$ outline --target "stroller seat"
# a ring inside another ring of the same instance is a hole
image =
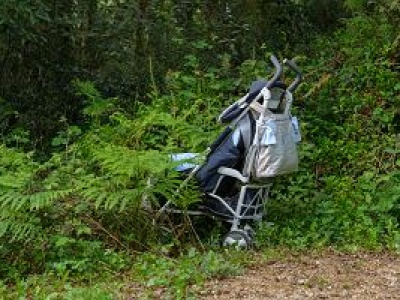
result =
[[[201,208],[218,216],[228,219],[234,218],[234,212],[240,199],[240,194],[241,186],[245,185],[247,187],[240,205],[245,206],[239,213],[241,219],[261,219],[262,209],[261,198],[266,196],[271,181],[260,183],[254,186],[251,176],[245,174],[246,163],[254,137],[256,124],[256,120],[260,113],[262,106],[258,101],[254,101],[250,106],[248,111],[241,115],[241,110],[240,105],[235,104],[227,109],[220,115],[219,120],[224,123],[238,119],[235,129],[223,139],[221,139],[219,144],[214,145],[214,149],[208,156],[205,164],[199,168],[195,176],[202,191],[206,193],[209,198],[202,204]],[[277,81],[271,87],[270,109],[278,112],[282,105],[286,88],[284,83]],[[268,82],[260,79],[252,84],[246,97],[253,94],[259,94]],[[264,189],[262,195],[258,194],[260,188]],[[251,187],[251,182],[254,187]]]

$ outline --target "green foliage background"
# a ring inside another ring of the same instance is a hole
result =
[[[147,262],[163,257],[167,274],[172,264],[166,256],[180,255],[193,246],[201,248],[193,229],[185,222],[174,223],[172,233],[165,234],[140,207],[144,194],[150,202],[172,198],[185,208],[200,199],[196,187],[190,186],[177,197],[173,194],[181,180],[169,160],[169,154],[177,152],[202,152],[221,130],[215,119],[223,108],[243,95],[253,79],[268,77],[272,70],[268,58],[272,51],[281,58],[294,56],[306,78],[296,93],[294,112],[301,121],[303,141],[300,146],[301,170],[292,176],[277,179],[267,204],[267,217],[258,230],[258,245],[263,248],[281,246],[299,249],[332,246],[349,250],[361,248],[400,250],[400,132],[399,19],[400,6],[398,1],[246,1],[157,1],[110,1],[108,5],[94,0],[80,2],[58,1],[52,7],[49,1],[6,1],[0,3],[0,121],[2,142],[0,152],[0,279],[8,284],[35,273],[50,273],[59,276],[84,276],[106,270],[123,271],[131,264],[133,252],[148,252]],[[182,259],[182,272],[174,278],[181,294],[191,282],[187,261]],[[203,257],[192,249],[188,254],[202,266],[204,260],[222,260],[211,251]],[[221,232],[216,228],[201,241],[211,248]],[[139,267],[137,271],[146,280],[163,282],[163,276],[153,278]],[[200,269],[213,274],[229,269],[225,261],[213,271]],[[207,226],[201,222],[196,230],[201,231]],[[293,74],[286,74],[284,80],[290,81]]]

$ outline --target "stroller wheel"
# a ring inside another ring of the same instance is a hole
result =
[[[232,230],[225,236],[222,243],[224,247],[234,247],[239,250],[240,249],[248,249],[251,247],[252,241],[250,237],[245,231],[241,230]]]

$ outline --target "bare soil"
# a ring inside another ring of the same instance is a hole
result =
[[[256,264],[245,271],[243,275],[229,278],[210,280],[198,293],[198,299],[250,299],[254,300],[259,299],[361,299],[365,300],[374,299],[400,299],[400,256],[395,254],[379,253],[343,254],[332,252],[327,253],[292,255]]]

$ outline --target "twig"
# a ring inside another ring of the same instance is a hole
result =
[[[95,225],[96,226],[104,232],[112,239],[118,244],[122,247],[126,249],[129,249],[126,245],[121,242],[116,236],[111,233],[106,229],[102,225],[101,223],[95,220],[87,214],[85,214],[89,222]]]
[[[186,212],[184,215],[194,235],[202,250],[203,251],[205,251],[205,248],[200,238],[197,233],[189,216]]]

